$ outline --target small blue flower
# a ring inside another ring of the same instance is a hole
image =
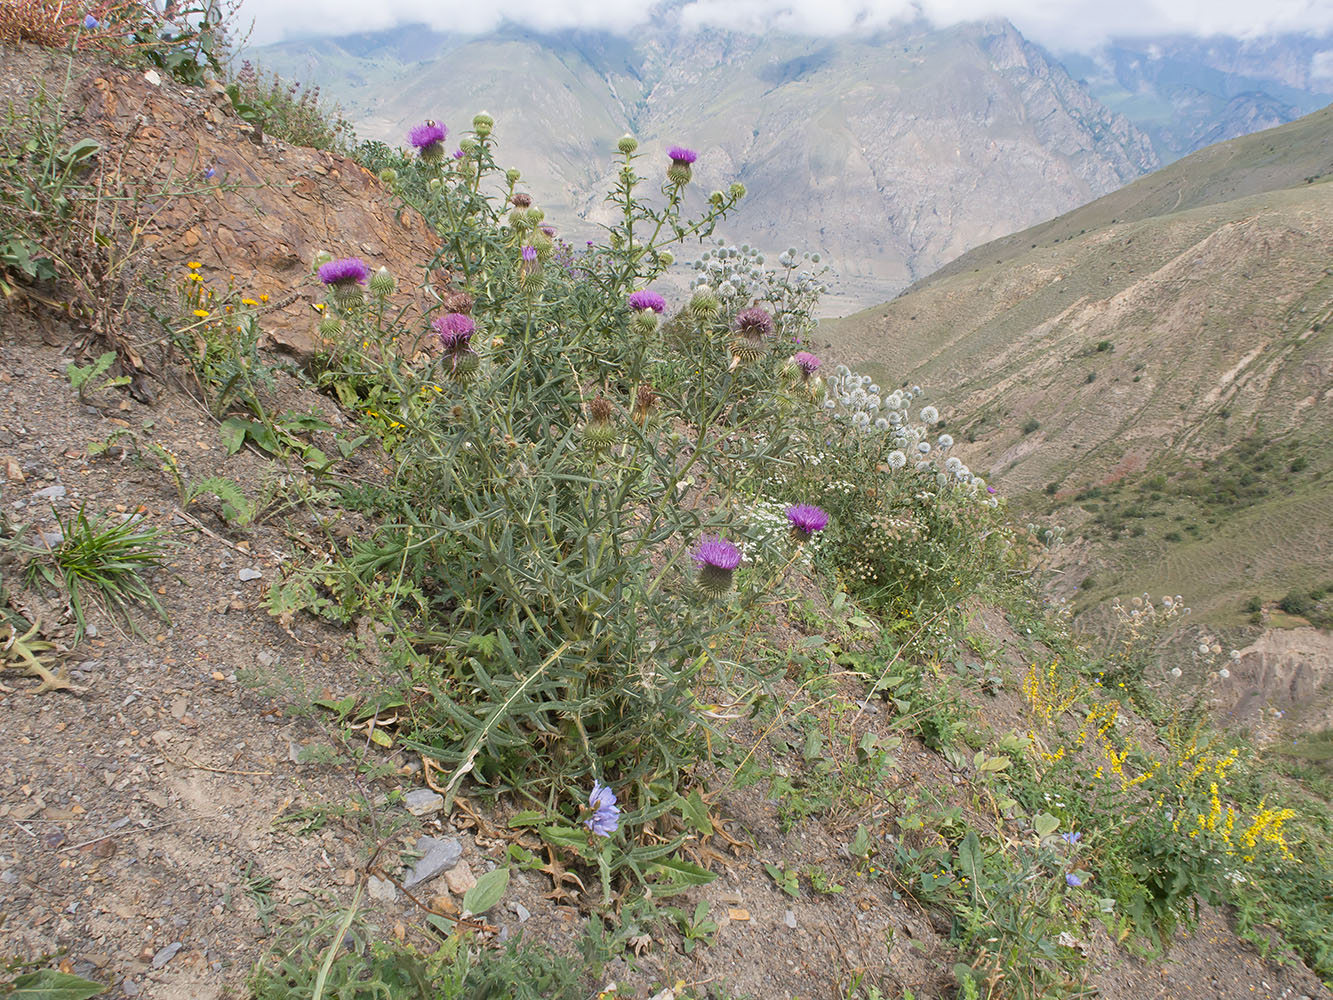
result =
[[[595,780],[592,792],[589,797],[589,807],[594,810],[592,817],[583,824],[595,835],[607,838],[619,828],[619,810],[616,797],[610,788]]]
[[[100,27],[100,22],[91,14],[87,14],[83,22],[83,27],[87,30],[94,30]]]
[[[1062,838],[1069,844],[1077,844],[1081,839],[1082,833],[1077,831],[1061,834]]]
[[[1065,877],[1066,882],[1069,887],[1079,887],[1083,884],[1081,879],[1076,875],[1072,873],[1067,873]]]
[[[210,166],[203,173],[203,178],[206,180],[211,180],[215,176],[216,172],[214,168]]]

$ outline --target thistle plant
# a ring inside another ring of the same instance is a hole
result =
[[[427,143],[392,167],[394,188],[433,228],[442,249],[427,263],[420,290],[435,305],[423,316],[397,304],[395,291],[374,302],[351,292],[364,275],[329,275],[326,309],[344,330],[327,360],[326,381],[358,386],[347,398],[369,417],[374,386],[374,429],[392,420],[397,521],[357,546],[342,573],[392,626],[398,660],[410,662],[415,686],[431,690],[414,743],[447,770],[450,795],[464,779],[505,786],[575,823],[571,805],[594,778],[618,789],[625,822],[651,822],[673,798],[678,780],[705,752],[695,692],[708,685],[755,691],[759,680],[725,658],[723,636],[776,576],[769,569],[741,562],[749,528],[734,513],[787,454],[795,413],[814,405],[777,374],[789,351],[773,349],[732,370],[730,348],[740,304],[699,312],[668,301],[651,286],[681,242],[710,234],[744,194],[738,184],[695,217],[684,215],[681,171],[665,179],[655,202],[642,198],[638,143],[621,140],[617,183],[608,200],[621,209],[605,240],[555,266],[558,247],[545,215],[494,160],[496,127],[479,116],[454,157],[434,157]],[[643,869],[635,850],[599,854],[606,873]],[[610,832],[604,801],[597,800],[594,833]]]

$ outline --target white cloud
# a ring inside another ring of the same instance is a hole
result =
[[[920,15],[939,25],[999,16],[1010,18],[1026,36],[1055,48],[1088,48],[1108,38],[1166,34],[1206,35],[1221,34],[1244,38],[1286,32],[1319,35],[1333,34],[1333,3],[1323,0],[1119,0],[1110,4],[1103,0],[686,0],[669,5],[679,8],[682,23],[688,26],[718,26],[753,31],[774,30],[822,36],[875,28]],[[648,21],[662,4],[653,0],[497,0],[422,4],[421,0],[320,0],[242,0],[242,17],[255,19],[255,43],[305,35],[337,35],[423,22],[438,30],[480,34],[507,19],[542,31],[574,27],[626,32]]]

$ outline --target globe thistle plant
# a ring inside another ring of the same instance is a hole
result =
[[[791,525],[792,540],[799,544],[808,541],[816,533],[822,531],[828,526],[829,515],[819,507],[807,504],[797,504],[788,508],[786,512],[787,519]]]

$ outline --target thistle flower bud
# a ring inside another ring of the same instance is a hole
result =
[[[460,140],[459,145],[460,149],[466,154],[476,148],[478,144],[474,138],[465,136]]]
[[[746,187],[742,182],[736,181],[730,187],[729,192],[731,197],[736,200],[744,198],[746,194]]]
[[[494,119],[487,113],[484,110],[473,117],[473,128],[478,137],[483,139],[489,136],[494,126]]]
[[[612,421],[614,410],[612,403],[601,394],[588,403],[588,419],[583,432],[583,441],[593,452],[599,452],[615,443],[618,435],[617,430]]]
[[[519,180],[521,175],[519,170],[516,168],[508,168],[505,173],[506,181],[511,185],[515,184]]]
[[[333,340],[339,337],[343,330],[343,321],[337,316],[327,312],[322,315],[317,327],[320,338],[326,340]]]
[[[380,171],[379,176],[380,181],[389,187],[395,184],[398,178],[398,173],[395,169],[386,167]]]
[[[708,321],[714,319],[718,314],[721,308],[721,302],[711,288],[703,286],[696,291],[687,308],[692,316],[701,321]]]
[[[637,388],[635,405],[632,414],[632,418],[637,425],[643,426],[646,422],[657,402],[658,398],[651,386],[644,383]]]
[[[429,191],[433,192],[437,192],[443,187],[443,181],[438,177],[433,177],[428,180],[427,185]]]
[[[544,212],[540,207],[534,206],[527,209],[526,214],[529,222],[534,225],[540,223],[545,217]]]
[[[669,267],[674,263],[674,255],[668,250],[662,250],[658,252],[658,259],[662,266]]]
[[[369,280],[369,289],[372,295],[378,298],[386,298],[394,293],[396,287],[395,277],[388,271],[387,267],[381,266]]]
[[[625,134],[617,141],[617,149],[624,155],[631,155],[638,149],[638,142],[636,138],[629,134]]]
[[[719,190],[720,191],[713,191],[709,197],[710,204],[716,208],[720,208],[725,204],[726,198],[723,192]]]

